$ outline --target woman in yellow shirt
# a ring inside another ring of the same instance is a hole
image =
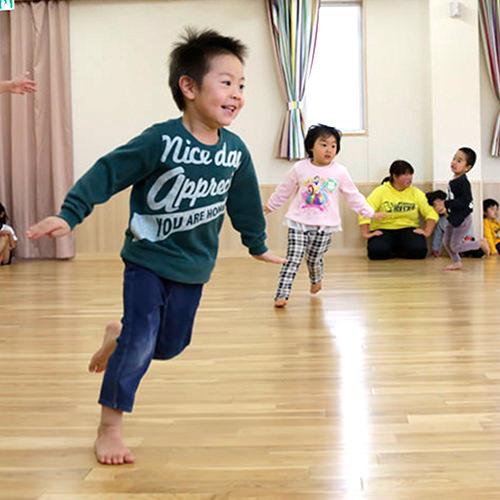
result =
[[[388,178],[384,179],[382,185],[374,189],[367,199],[368,203],[378,212],[385,212],[387,217],[379,221],[371,221],[367,219],[359,218],[361,234],[367,241],[368,257],[373,260],[381,260],[396,257],[415,259],[424,259],[427,254],[427,237],[431,235],[438,220],[439,216],[428,203],[424,192],[412,185],[414,170],[411,164],[403,160],[397,160],[391,164]],[[420,219],[421,215],[425,220],[425,227],[420,229]]]

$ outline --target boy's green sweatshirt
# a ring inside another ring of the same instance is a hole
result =
[[[202,144],[188,132],[179,118],[153,125],[137,137],[98,160],[92,168],[80,178],[67,195],[58,216],[67,221],[72,228],[92,212],[94,205],[105,202],[114,194],[132,185],[129,222],[121,255],[123,259],[147,268],[164,278],[183,283],[199,284],[207,282],[214,267],[218,248],[218,238],[226,208],[234,228],[241,234],[242,241],[252,255],[260,255],[267,250],[265,243],[265,224],[257,179],[249,151],[238,136],[224,128],[220,129],[218,144],[211,146]]]

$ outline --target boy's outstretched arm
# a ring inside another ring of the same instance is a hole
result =
[[[51,216],[46,218],[35,224],[28,229],[27,234],[28,238],[36,240],[45,235],[52,238],[56,238],[64,236],[71,232],[71,228],[69,224],[63,219],[59,217],[55,216]]]
[[[278,264],[284,264],[288,262],[285,258],[275,255],[271,252],[269,250],[259,255],[252,255],[255,259],[267,262]]]

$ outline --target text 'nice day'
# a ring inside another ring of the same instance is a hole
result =
[[[241,163],[242,150],[234,150],[228,151],[226,142],[214,155],[212,151],[191,145],[191,141],[177,136],[173,138],[167,135],[163,135],[162,139],[165,143],[165,147],[160,161],[164,163],[172,152],[170,158],[174,163],[188,165],[188,164],[197,165],[212,165],[233,168],[238,168]]]

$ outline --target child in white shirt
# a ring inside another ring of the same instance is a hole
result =
[[[305,147],[308,158],[297,162],[278,186],[264,207],[264,212],[268,214],[283,205],[289,197],[293,197],[285,217],[288,228],[288,240],[287,263],[282,265],[279,283],[275,298],[275,307],[286,307],[296,273],[305,255],[311,284],[310,291],[313,295],[321,290],[324,271],[324,256],[331,243],[331,233],[342,230],[339,206],[339,191],[345,197],[353,210],[364,217],[379,220],[385,217],[385,213],[376,213],[353,183],[346,168],[334,161],[340,149],[341,132],[335,128],[321,124],[310,127],[305,139]]]

